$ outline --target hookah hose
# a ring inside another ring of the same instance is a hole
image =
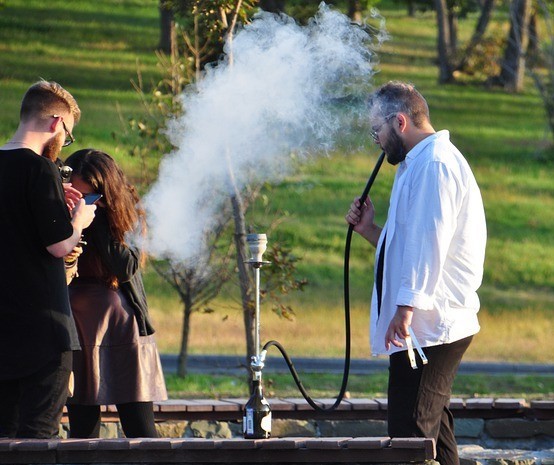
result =
[[[278,341],[272,340],[267,342],[263,347],[263,353],[265,353],[269,347],[274,346],[281,352],[286,362],[298,388],[303,396],[310,406],[316,410],[324,412],[334,410],[342,402],[347,387],[350,365],[351,341],[350,309],[349,274],[350,249],[353,230],[354,226],[350,224],[347,233],[345,247],[344,270],[344,295],[345,317],[345,362],[341,387],[338,395],[333,405],[327,408],[324,408],[317,404],[308,394],[302,383],[290,358],[283,347]],[[384,150],[379,157],[362,194],[359,199],[360,207],[364,203],[368,195],[385,157]]]

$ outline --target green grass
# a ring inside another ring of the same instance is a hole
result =
[[[391,78],[413,81],[428,99],[435,129],[449,128],[454,142],[467,157],[481,186],[487,215],[489,235],[484,283],[480,291],[482,330],[470,348],[466,359],[547,363],[552,361],[554,324],[551,312],[554,302],[554,158],[542,104],[530,81],[520,95],[488,89],[468,78],[456,85],[437,86],[437,69],[435,65],[435,21],[432,13],[419,14],[416,18],[406,18],[404,8],[391,1],[384,0],[379,4],[391,37],[380,53],[380,71],[374,80],[377,85]],[[63,154],[85,147],[97,147],[112,153],[130,176],[138,177],[140,161],[128,155],[131,145],[125,121],[141,113],[141,103],[131,85],[139,70],[146,84],[160,80],[154,51],[158,41],[158,2],[151,0],[73,0],[9,0],[0,14],[0,139],[7,139],[16,127],[21,96],[28,86],[41,77],[58,81],[76,95],[84,115],[74,132],[78,142]],[[343,356],[342,267],[346,227],[343,217],[352,199],[361,192],[378,154],[363,129],[355,129],[334,153],[317,155],[276,187],[264,192],[268,204],[257,203],[248,217],[255,231],[268,232],[270,241],[286,242],[301,259],[298,273],[311,282],[305,292],[288,297],[297,314],[294,322],[283,321],[262,308],[262,338],[280,340],[293,356]],[[236,289],[229,288],[212,305],[214,315],[193,315],[190,353],[244,353],[242,318]],[[371,248],[355,236],[352,247],[351,282],[353,316],[353,357],[369,357],[367,311],[374,257]],[[176,353],[180,339],[181,305],[175,293],[149,268],[146,273],[146,286],[161,350]],[[385,219],[394,168],[384,165],[371,192],[380,222]],[[498,390],[534,393],[532,385],[517,387],[516,381],[506,381]],[[382,386],[365,388],[352,381],[352,395],[370,395],[366,389],[382,392]],[[468,38],[475,16],[461,23],[460,40]],[[207,386],[187,386],[183,391],[210,393],[212,379]],[[275,377],[275,391],[281,393],[287,380],[285,375],[282,381]],[[215,394],[231,389],[232,382],[212,388]],[[274,229],[268,229],[276,217],[284,218]],[[553,392],[552,387],[541,381],[544,393]],[[480,391],[477,385],[463,392]]]
[[[506,397],[532,399],[550,397],[554,396],[554,377],[545,375],[506,375],[460,374],[456,378],[453,388],[453,397]],[[248,397],[248,386],[245,382],[245,377],[236,376],[191,374],[184,378],[179,378],[173,375],[167,376],[167,386],[173,398],[185,397],[190,398],[215,398],[230,397],[241,398]],[[350,375],[347,393],[351,398],[378,398],[387,396],[387,372],[368,375]],[[315,398],[332,398],[337,396],[343,375],[307,374],[300,374],[300,378],[310,397]],[[302,397],[290,374],[271,374],[264,377],[264,392],[267,397]]]

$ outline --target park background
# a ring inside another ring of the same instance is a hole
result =
[[[550,312],[554,302],[554,195],[552,138],[542,100],[530,76],[526,75],[523,89],[517,93],[485,85],[484,64],[500,57],[481,52],[484,59],[473,74],[456,76],[456,83],[438,84],[436,14],[431,8],[409,17],[405,3],[388,0],[374,2],[385,21],[389,38],[378,51],[379,71],[374,78],[375,86],[394,78],[413,82],[428,100],[435,129],[450,129],[453,141],[467,157],[483,193],[489,232],[484,281],[479,293],[482,303],[480,318],[482,328],[464,359],[478,361],[550,363],[554,352],[554,321]],[[79,148],[96,147],[113,155],[144,193],[156,175],[160,156],[140,157],[135,149],[141,142],[131,127],[145,115],[144,99],[163,77],[156,50],[160,40],[160,14],[157,0],[42,1],[38,0],[3,0],[0,13],[0,138],[8,139],[17,126],[20,99],[30,84],[41,78],[58,81],[76,96],[84,116],[74,131],[77,142],[61,154],[63,159]],[[302,292],[292,292],[284,301],[295,310],[291,320],[273,313],[267,300],[262,309],[262,341],[278,339],[292,356],[341,357],[344,349],[342,270],[346,225],[343,217],[352,199],[361,192],[379,152],[366,133],[352,133],[358,141],[355,150],[337,150],[313,158],[277,185],[265,187],[248,216],[251,225],[271,225],[268,241],[284,243],[298,259],[296,275],[309,281]],[[209,306],[209,311],[192,314],[188,352],[194,354],[245,354],[242,308],[237,289],[230,282]],[[374,257],[371,248],[354,237],[352,253],[352,357],[369,358],[368,307]],[[145,282],[160,352],[179,352],[183,306],[176,292],[148,265],[145,271]],[[384,219],[395,169],[385,164],[371,193],[380,219]],[[493,45],[506,35],[509,25],[509,4],[500,2],[495,9],[489,28]],[[459,40],[463,44],[472,34],[478,15],[475,11],[459,21]],[[287,1],[287,12],[308,16],[317,9],[318,2]],[[553,391],[551,380],[532,379],[528,388],[547,395]],[[280,218],[275,225],[264,218]],[[336,6],[346,11],[345,1]],[[137,82],[145,93],[137,93]],[[508,391],[510,380],[501,389]]]

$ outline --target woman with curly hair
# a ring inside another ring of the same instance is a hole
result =
[[[127,437],[158,437],[154,423],[153,402],[166,399],[167,395],[159,356],[153,335],[154,331],[149,318],[146,298],[140,270],[145,258],[137,248],[127,242],[129,234],[145,234],[145,214],[135,189],[128,181],[122,170],[108,154],[94,149],[84,149],[74,153],[64,162],[72,169],[71,184],[84,195],[94,193],[103,195],[98,202],[96,217],[84,236],[83,252],[78,259],[78,273],[69,286],[71,306],[77,327],[82,350],[75,353],[73,366],[75,378],[74,394],[67,403],[71,438],[98,437],[100,432],[100,406],[116,404],[123,430]]]

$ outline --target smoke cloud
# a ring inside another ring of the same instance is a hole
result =
[[[250,183],[279,179],[290,170],[291,153],[301,157],[325,152],[331,148],[340,131],[349,130],[343,126],[361,107],[344,105],[337,111],[337,101],[342,101],[356,93],[365,95],[370,88],[375,64],[374,46],[383,37],[373,38],[359,26],[351,24],[348,17],[322,4],[316,16],[304,27],[288,17],[262,13],[236,34],[232,44],[226,43],[224,61],[207,70],[201,82],[187,90],[181,97],[185,113],[171,122],[168,128],[168,138],[177,149],[162,160],[158,179],[145,198],[150,235],[148,249],[154,255],[191,264],[203,253],[205,233],[211,229],[223,203],[232,194],[235,187],[240,190]]]

